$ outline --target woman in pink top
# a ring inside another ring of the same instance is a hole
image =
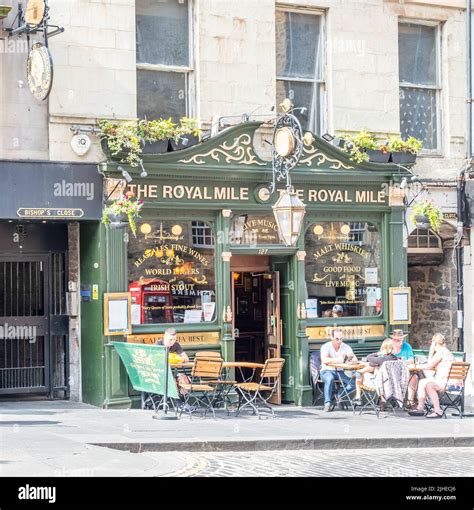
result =
[[[426,398],[428,395],[433,405],[433,411],[426,416],[428,418],[441,418],[442,412],[439,402],[439,397],[438,392],[443,391],[446,386],[452,362],[454,361],[454,356],[446,346],[445,338],[441,333],[436,333],[432,338],[428,362],[420,368],[427,370],[435,370],[434,375],[423,379],[419,382],[417,395],[418,395],[418,408],[408,414],[414,415],[423,415]]]

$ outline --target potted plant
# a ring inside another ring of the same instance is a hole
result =
[[[143,142],[139,136],[136,122],[131,122],[119,123],[106,120],[102,120],[99,122],[101,145],[105,154],[110,154],[111,156],[120,158],[121,162],[126,163],[133,167],[137,167],[141,161],[141,157]]]
[[[129,191],[104,208],[102,215],[102,223],[111,228],[119,228],[129,224],[131,231],[136,238],[137,225],[136,227],[136,218],[139,218],[140,211],[143,205],[143,201],[135,199],[134,193]]]
[[[160,118],[160,119],[148,121],[149,120],[141,120],[138,124],[138,135],[146,142],[143,151],[146,154],[156,154],[168,152],[169,144],[169,139],[171,139],[175,136],[176,128],[176,124],[170,119],[164,119]]]
[[[346,141],[344,149],[351,154],[351,159],[359,163],[367,162],[368,161],[378,163],[388,163],[390,155],[386,146],[384,145],[380,146],[378,145],[374,134],[366,131],[367,130],[362,130],[357,135],[345,137]]]
[[[180,125],[176,128],[175,132],[174,137],[170,139],[170,143],[172,150],[179,150],[187,148],[197,144],[200,140],[200,130],[198,126],[198,120],[194,118],[184,117],[180,119]]]
[[[419,229],[426,230],[430,229],[436,232],[438,232],[443,220],[441,209],[433,204],[431,200],[425,200],[416,203],[413,207],[410,217],[411,222]]]
[[[423,146],[423,142],[412,136],[405,140],[399,139],[393,139],[388,141],[388,150],[391,152],[390,159],[393,163],[400,164],[411,164],[415,163],[417,154],[420,152]]]

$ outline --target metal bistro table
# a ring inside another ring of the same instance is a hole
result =
[[[339,405],[346,403],[349,404],[354,414],[355,412],[355,408],[353,403],[353,399],[351,398],[349,393],[346,388],[346,386],[342,379],[340,375],[339,370],[346,371],[350,371],[354,372],[363,368],[367,365],[359,361],[355,363],[339,363],[331,365],[336,369],[335,372],[336,376],[340,383],[342,396],[336,400]],[[354,373],[353,372],[351,378],[355,378]]]

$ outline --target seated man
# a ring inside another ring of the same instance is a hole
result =
[[[189,358],[184,350],[177,340],[177,336],[175,328],[168,328],[165,332],[162,340],[157,340],[154,345],[161,345],[168,348],[169,353],[173,353],[179,355],[184,363],[185,362],[189,361]]]
[[[337,328],[330,331],[331,341],[325,343],[321,348],[321,378],[324,384],[324,411],[327,412],[331,410],[331,398],[334,390],[335,378],[338,377],[346,387],[348,393],[354,389],[355,385],[354,379],[347,376],[342,369],[337,369],[336,375],[336,369],[333,365],[339,363],[343,363],[353,361],[358,361],[350,346],[343,342],[343,331]],[[339,398],[342,394],[342,388],[338,393]]]

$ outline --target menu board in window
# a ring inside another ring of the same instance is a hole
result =
[[[210,225],[201,221],[162,220],[138,223],[137,237],[130,239],[128,247],[128,270],[129,288],[134,309],[134,324],[167,323],[189,323],[210,322],[215,319],[216,307],[215,276],[215,250],[214,235]]]

